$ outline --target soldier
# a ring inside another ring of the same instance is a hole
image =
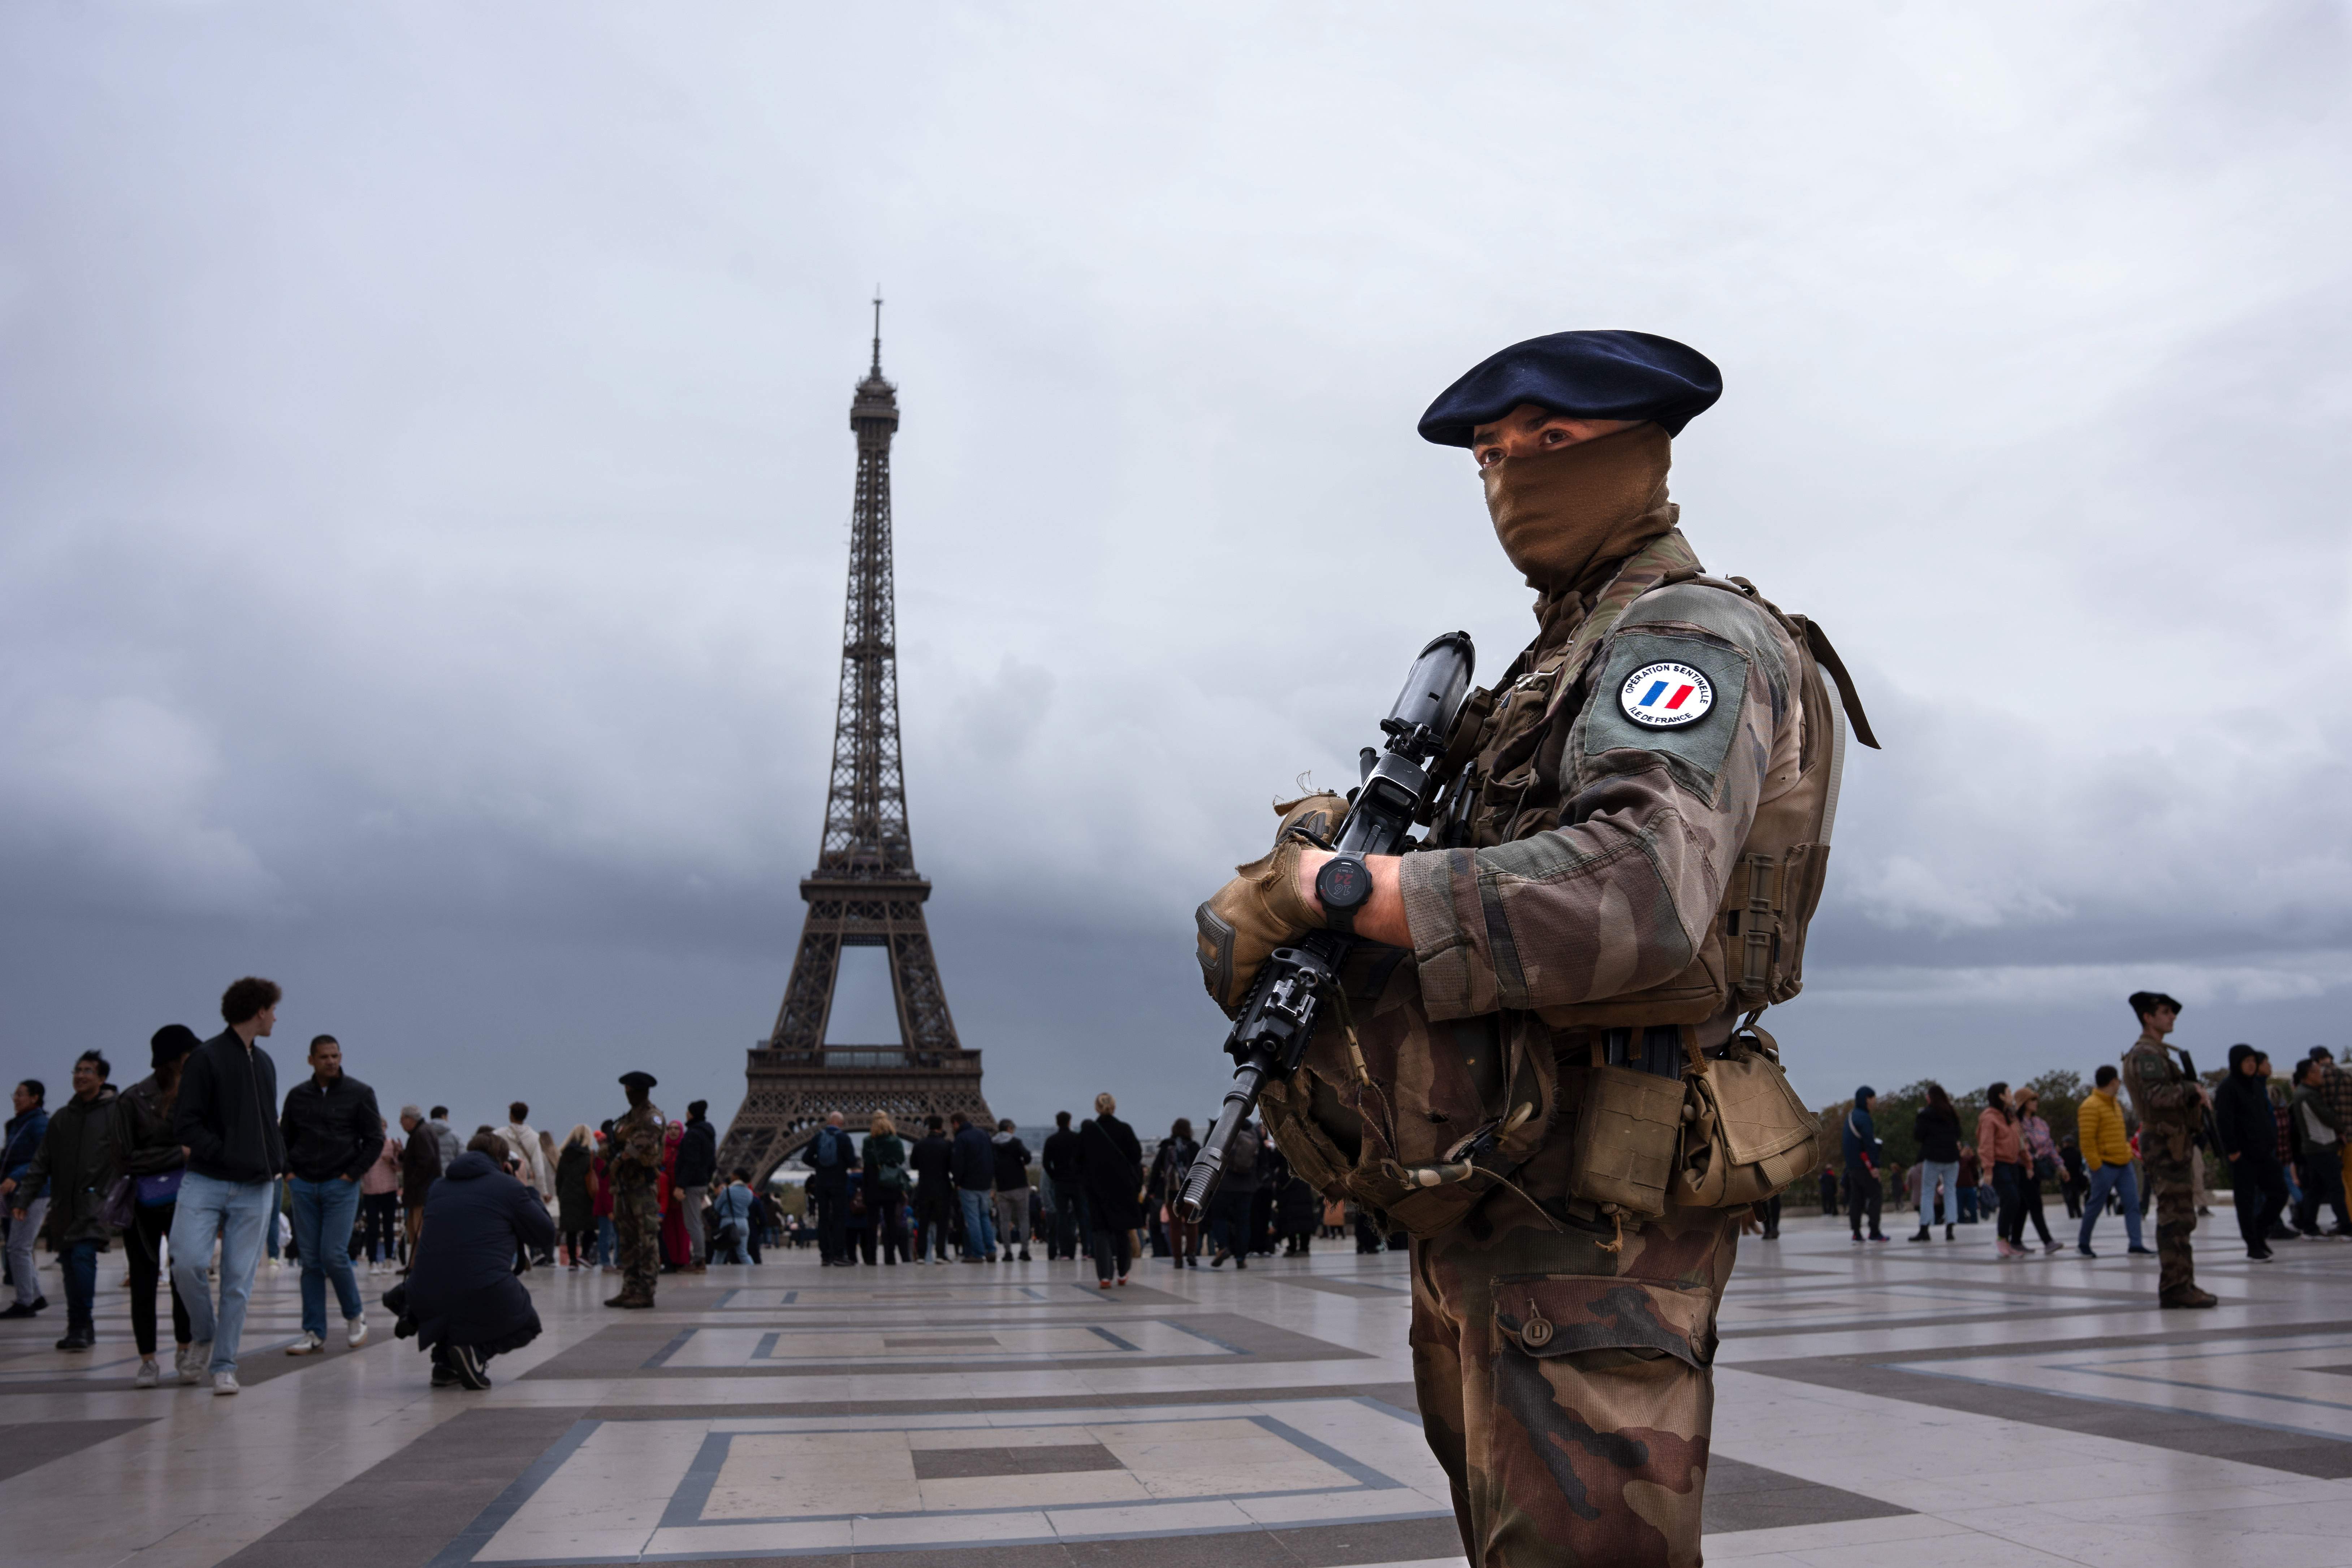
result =
[[[2210,1308],[2219,1299],[2194,1284],[2191,1238],[2196,1226],[2197,1206],[2191,1155],[2200,1135],[2211,1094],[2176,1061],[2164,1038],[2174,1029],[2182,1004],[2163,993],[2137,992],[2127,998],[2143,1031],[2122,1058],[2122,1078],[2140,1125],[2139,1149],[2155,1202],[2159,1305],[2166,1308]]]
[[[1472,695],[1441,771],[1454,780],[1429,844],[1320,882],[1344,801],[1328,794],[1286,804],[1277,846],[1200,909],[1201,957],[1212,994],[1231,1012],[1272,947],[1320,925],[1360,938],[1301,1071],[1265,1091],[1267,1120],[1302,1176],[1369,1206],[1413,1236],[1411,1343],[1427,1437],[1446,1471],[1468,1559],[1487,1568],[1538,1563],[1680,1564],[1698,1562],[1717,1307],[1752,1191],[1709,1207],[1673,1200],[1685,1076],[1708,1059],[1766,1060],[1769,1040],[1734,1032],[1797,989],[1804,929],[1820,894],[1843,732],[1820,672],[1834,674],[1861,739],[1874,745],[1828,642],[1738,582],[1705,577],[1666,496],[1671,439],[1720,394],[1717,367],[1685,346],[1640,332],[1565,332],[1513,346],[1476,367],[1438,398],[1419,426],[1426,440],[1471,449],[1504,553],[1536,591],[1537,637],[1491,690]],[[1811,1169],[1815,1120],[1797,1106],[1790,1135],[1806,1150],[1781,1180]],[[1578,1136],[1587,1109],[1612,1135]]]
[[[609,1307],[648,1310],[654,1306],[659,1260],[660,1216],[656,1182],[662,1158],[664,1118],[648,1098],[657,1081],[648,1073],[632,1071],[620,1076],[630,1107],[614,1124],[608,1165],[614,1186],[613,1211],[623,1283],[620,1293],[604,1303]]]

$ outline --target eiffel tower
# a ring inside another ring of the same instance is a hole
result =
[[[898,421],[895,386],[881,374],[877,297],[872,362],[850,405],[857,463],[833,766],[817,867],[799,886],[809,909],[773,1032],[748,1051],[746,1096],[721,1142],[720,1170],[750,1169],[757,1185],[811,1140],[829,1112],[839,1110],[860,1133],[874,1111],[887,1111],[908,1137],[920,1136],[922,1116],[961,1110],[978,1119],[992,1116],[981,1091],[982,1052],[961,1046],[945,997],[922,909],[931,886],[914,868],[902,776],[896,673],[889,449]],[[826,1037],[843,948],[881,946],[888,955],[899,1040],[888,1043],[827,1045]]]

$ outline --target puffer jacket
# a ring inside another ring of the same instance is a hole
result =
[[[106,1194],[118,1174],[115,1144],[114,1089],[104,1085],[91,1100],[69,1099],[51,1113],[47,1131],[19,1186],[9,1200],[12,1207],[26,1207],[46,1193],[51,1200],[42,1233],[54,1250],[79,1241],[107,1242],[114,1233],[102,1219]]]
[[[2078,1140],[2086,1167],[2094,1172],[2105,1166],[2129,1165],[2133,1156],[2126,1132],[2123,1114],[2116,1098],[2095,1092],[2084,1096],[2077,1112]]]

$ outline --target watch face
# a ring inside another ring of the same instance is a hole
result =
[[[1328,905],[1344,909],[1358,906],[1368,897],[1370,890],[1368,869],[1360,860],[1338,858],[1326,862],[1317,875],[1316,886],[1318,896]]]

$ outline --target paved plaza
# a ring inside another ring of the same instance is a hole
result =
[[[217,1399],[204,1386],[136,1391],[120,1252],[104,1258],[96,1353],[55,1353],[62,1308],[0,1332],[0,1560],[25,1567],[421,1567],[888,1556],[891,1564],[1349,1564],[1460,1559],[1442,1476],[1421,1440],[1405,1351],[1407,1260],[1330,1243],[1307,1260],[1261,1260],[1244,1273],[1142,1264],[1129,1288],[1105,1295],[1068,1263],[824,1270],[808,1252],[664,1283],[656,1312],[607,1312],[611,1275],[531,1274],[547,1334],[494,1366],[491,1392],[430,1391],[425,1360],[378,1314],[367,1346],[296,1360],[297,1273],[263,1271],[247,1335],[241,1396]],[[2352,1562],[2352,1243],[2282,1243],[2274,1264],[2245,1261],[2225,1209],[2200,1230],[2200,1280],[2223,1298],[2212,1312],[2156,1310],[2152,1259],[2125,1259],[2116,1221],[2110,1257],[1996,1263],[1989,1224],[1962,1228],[1963,1242],[1853,1247],[1842,1223],[1792,1211],[1780,1242],[1746,1239],[1726,1313],[1706,1509],[1708,1559],[1753,1564],[2319,1568]]]

